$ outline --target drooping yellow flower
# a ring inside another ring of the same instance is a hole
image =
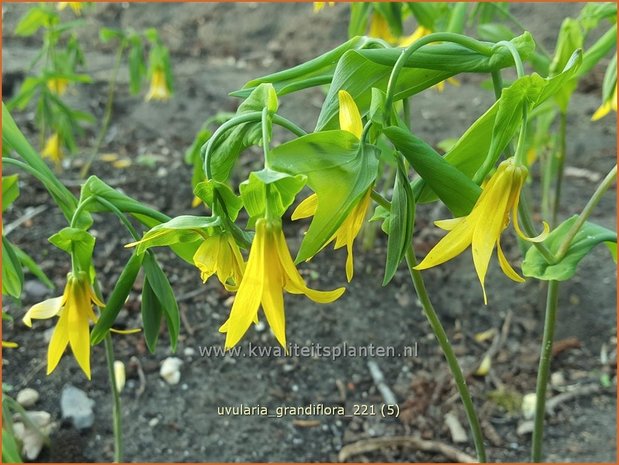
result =
[[[504,255],[500,243],[501,234],[508,226],[511,216],[517,235],[530,242],[541,242],[548,236],[549,226],[544,221],[544,232],[533,238],[526,237],[520,228],[517,213],[521,190],[528,173],[526,167],[515,165],[513,157],[501,163],[493,176],[489,179],[469,216],[434,222],[439,228],[449,231],[427,255],[415,269],[422,270],[442,264],[458,255],[471,245],[474,264],[482,289],[486,305],[487,297],[484,282],[490,259],[496,244],[499,264],[504,274],[514,281],[523,282],[524,280],[511,266]]]
[[[61,142],[60,137],[58,133],[53,133],[47,140],[45,145],[41,153],[42,157],[48,158],[54,162],[56,166],[60,166],[61,162],[64,157],[61,147]]]
[[[171,96],[169,88],[166,79],[165,73],[162,69],[158,69],[153,72],[151,79],[150,87],[145,99],[148,101],[153,100],[164,101],[168,100]]]
[[[596,111],[593,115],[591,119],[592,121],[596,121],[602,118],[608,114],[612,110],[617,112],[617,84],[610,99],[606,100]]]
[[[313,2],[313,12],[316,13],[322,10],[326,6],[333,7],[335,4],[335,2]]]
[[[48,350],[47,367],[47,375],[51,374],[58,364],[67,346],[70,344],[74,357],[89,380],[91,378],[90,359],[90,322],[95,322],[97,318],[92,308],[93,304],[103,308],[105,306],[97,297],[90,284],[86,272],[68,273],[66,286],[62,296],[46,300],[37,304],[30,308],[23,318],[23,322],[27,327],[32,327],[32,319],[46,319],[58,316],[59,318],[51,338]]]
[[[381,39],[391,44],[395,44],[398,42],[398,38],[393,35],[390,29],[387,21],[383,15],[375,11],[372,15],[368,35],[371,37]]]
[[[82,2],[58,2],[57,6],[58,10],[63,10],[68,6],[70,7],[76,16],[80,16],[82,11]]]
[[[360,231],[367,213],[370,203],[371,187],[361,198],[346,218],[323,248],[335,240],[334,250],[346,246],[347,250],[346,275],[349,282],[352,280],[354,272],[353,253],[353,247],[354,241]],[[346,91],[341,90],[338,95],[340,108],[339,119],[341,129],[345,130],[354,134],[357,138],[361,138],[363,127],[360,113],[351,95]],[[316,194],[312,194],[301,202],[292,214],[291,219],[295,220],[309,217],[314,215],[317,209],[318,203],[318,198]]]
[[[47,86],[49,90],[59,96],[64,95],[68,86],[69,80],[62,78],[55,78],[47,80]]]
[[[268,322],[276,338],[282,346],[286,348],[285,320],[283,291],[295,294],[303,294],[318,303],[329,303],[340,297],[346,289],[340,288],[330,291],[319,291],[308,288],[295,266],[289,251],[281,226],[281,220],[269,220],[262,218],[256,221],[256,233],[253,240],[246,269],[228,319],[219,330],[226,333],[225,348],[231,348],[237,344],[253,322],[257,321],[257,313],[261,305]]]
[[[236,291],[242,279],[245,267],[245,263],[241,254],[239,248],[231,234],[225,233],[211,236],[204,240],[193,256],[194,265],[201,271],[201,278],[204,282],[214,274],[216,274],[219,280],[229,291]]]
[[[419,25],[413,33],[409,36],[403,37],[399,40],[398,45],[405,48],[408,47],[421,38],[426,36],[432,33],[432,30],[421,25]]]

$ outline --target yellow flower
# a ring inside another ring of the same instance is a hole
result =
[[[320,11],[326,6],[333,7],[335,4],[335,2],[313,2],[313,9],[314,13],[316,13]]]
[[[381,39],[391,44],[394,44],[398,42],[398,38],[392,34],[387,21],[381,13],[373,12],[371,20],[368,35],[376,38]]]
[[[48,80],[47,85],[48,89],[52,92],[59,96],[64,95],[68,86],[69,80],[62,78],[55,78]]]
[[[526,167],[515,165],[513,158],[501,163],[486,185],[472,210],[468,216],[434,222],[437,226],[449,232],[428,254],[415,269],[422,270],[442,264],[458,255],[471,245],[474,264],[482,289],[486,305],[487,299],[484,282],[491,255],[496,244],[499,264],[504,274],[514,281],[523,282],[524,280],[511,266],[504,255],[500,243],[500,236],[509,224],[511,214],[515,230],[520,237],[531,242],[542,242],[547,236],[550,228],[544,221],[544,230],[540,235],[533,238],[526,237],[520,228],[517,215],[520,193],[528,173]]]
[[[237,290],[243,276],[245,264],[239,248],[231,234],[225,233],[223,234],[211,236],[204,240],[193,256],[194,265],[201,271],[201,278],[204,282],[214,274],[217,274],[218,279],[228,290],[232,291]]]
[[[416,28],[416,29],[411,35],[404,37],[399,40],[398,45],[405,48],[408,47],[421,38],[426,36],[432,33],[432,30],[421,25]]]
[[[90,361],[90,322],[95,322],[97,318],[92,308],[93,304],[104,308],[103,303],[98,299],[89,282],[86,273],[68,273],[66,286],[62,296],[46,300],[37,304],[30,308],[23,318],[23,322],[27,327],[32,327],[32,319],[46,319],[58,316],[59,318],[51,338],[48,350],[47,375],[51,374],[58,364],[67,346],[70,345],[74,356],[79,365],[89,379],[91,378]]]
[[[602,118],[608,114],[612,110],[616,112],[617,110],[617,85],[616,85],[613,93],[610,99],[606,101],[598,108],[594,114],[591,119],[592,121],[596,121]]]
[[[171,95],[169,89],[166,79],[166,76],[164,71],[160,69],[156,69],[152,74],[149,92],[146,96],[146,101],[154,100],[165,101],[169,99]]]
[[[281,227],[281,220],[274,221],[261,218],[256,221],[256,233],[252,244],[246,269],[228,319],[219,330],[226,333],[225,348],[231,348],[237,344],[253,322],[257,321],[257,313],[261,305],[268,322],[276,338],[282,346],[286,348],[285,321],[283,291],[295,294],[303,294],[318,303],[329,303],[340,297],[346,289],[340,288],[330,291],[318,291],[308,288],[295,266],[287,246]]]
[[[354,273],[353,254],[353,243],[361,228],[370,204],[370,199],[371,189],[368,190],[336,231],[333,236],[323,247],[335,240],[334,250],[346,246],[348,255],[347,256],[346,269],[347,281],[351,281]],[[341,90],[338,95],[340,108],[339,119],[341,129],[348,131],[355,135],[357,138],[361,138],[363,127],[360,113],[354,101],[348,92]],[[293,213],[291,219],[295,220],[309,217],[314,215],[316,211],[318,203],[318,198],[316,194],[312,194],[300,203]]]
[[[61,147],[61,141],[58,133],[54,133],[48,138],[44,147],[41,153],[42,157],[48,158],[54,162],[56,166],[60,166],[61,162],[64,157]]]
[[[58,10],[63,10],[68,6],[70,7],[76,16],[80,16],[81,15],[82,7],[82,2],[58,2],[57,6]]]

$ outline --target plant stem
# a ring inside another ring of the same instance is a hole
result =
[[[93,162],[97,156],[104,138],[107,132],[111,119],[118,74],[125,46],[120,45],[116,54],[111,80],[109,84],[108,95],[104,112],[103,122],[95,143],[93,150],[80,172],[81,178],[85,178],[87,175]]]
[[[561,261],[567,252],[570,246],[572,241],[582,226],[586,221],[605,193],[616,180],[617,176],[617,165],[615,165],[600,184],[580,214],[578,218],[566,235],[562,243],[557,252],[556,257],[557,262]]]
[[[116,387],[116,379],[114,369],[114,354],[111,336],[109,333],[105,336],[104,342],[109,379],[110,388],[113,400],[113,407],[112,411],[113,417],[114,454],[114,463],[121,463],[123,460],[123,450],[122,427],[121,404],[120,397]]]
[[[500,70],[496,70],[491,72],[494,93],[497,100],[501,97],[503,87],[503,83],[502,79],[501,72]]]
[[[550,227],[555,227],[557,223],[558,211],[559,211],[561,191],[564,171],[564,166],[566,155],[566,144],[567,122],[567,112],[561,112],[560,115],[559,140],[559,149],[557,153],[556,160],[557,163],[555,167],[556,171],[556,180],[551,221]]]
[[[427,318],[436,337],[446,359],[465,409],[465,412],[469,423],[479,462],[486,462],[486,456],[482,433],[473,402],[466,384],[465,378],[461,370],[454,352],[446,333],[432,304],[429,297],[420,271],[413,269],[416,265],[416,259],[412,245],[407,248],[406,258],[412,281]]]
[[[542,455],[542,448],[545,408],[545,398],[552,355],[552,350],[558,299],[558,281],[552,280],[548,282],[547,301],[543,335],[538,372],[537,377],[535,419],[532,440],[532,448],[531,457],[533,462],[540,462]]]

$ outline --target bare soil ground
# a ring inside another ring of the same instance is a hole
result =
[[[316,416],[221,416],[217,408],[236,405],[276,407],[322,404],[353,409],[355,404],[378,405],[384,402],[369,373],[365,357],[331,359],[299,357],[201,357],[199,347],[224,345],[218,330],[230,307],[230,296],[212,280],[202,285],[197,271],[165,251],[157,252],[179,299],[184,322],[176,356],[184,360],[181,383],[171,387],[158,376],[160,362],[170,354],[165,332],[155,354],[149,354],[140,335],[114,337],[117,357],[128,365],[128,381],[122,396],[127,461],[336,461],[343,446],[366,438],[408,435],[452,443],[443,417],[451,411],[466,426],[466,419],[445,363],[419,305],[405,268],[400,270],[389,287],[381,287],[386,241],[380,235],[372,252],[357,251],[355,277],[342,299],[324,307],[297,296],[286,296],[289,341],[300,345],[417,346],[417,356],[375,358],[399,403],[401,418]],[[127,93],[127,76],[122,74],[112,124],[103,150],[133,159],[132,166],[118,171],[102,161],[94,164],[93,173],[126,193],[173,216],[200,211],[191,209],[190,168],[183,163],[183,154],[204,120],[219,111],[234,111],[239,102],[227,95],[250,79],[303,62],[345,41],[348,10],[343,4],[313,16],[311,4],[96,4],[80,34],[95,83],[73,89],[72,101],[101,118],[114,51],[97,41],[98,26],[157,28],[171,51],[177,92],[169,103],[148,103]],[[489,377],[467,377],[488,438],[488,457],[495,461],[527,461],[531,436],[516,434],[521,418],[519,399],[534,390],[543,316],[543,291],[534,282],[514,286],[493,263],[487,279],[490,303],[485,307],[469,253],[424,273],[430,292],[466,373],[473,373],[490,342],[476,343],[472,335],[490,328],[501,329],[510,314],[509,335],[496,356]],[[14,324],[4,324],[5,338],[18,342],[21,348],[4,352],[3,381],[15,390],[32,386],[42,394],[38,407],[60,419],[59,394],[66,383],[77,385],[97,402],[94,428],[82,434],[63,424],[40,459],[53,462],[112,460],[111,407],[102,346],[93,348],[93,381],[88,383],[74,361],[67,356],[52,376],[45,376],[46,331],[54,322],[37,322],[33,331],[21,324],[21,316],[29,306],[45,297],[29,277],[22,303],[5,302],[5,309],[16,318]],[[604,373],[615,379],[616,319],[616,269],[602,247],[584,260],[575,279],[562,285],[556,341],[563,349],[552,362],[552,372],[565,382],[550,389],[553,396],[570,387],[597,383]],[[616,384],[562,404],[547,420],[545,452],[549,461],[616,461]],[[593,124],[588,120],[600,102],[602,65],[575,96],[570,111],[567,165],[604,176],[616,160],[616,115]],[[428,92],[413,99],[413,126],[431,144],[457,136],[493,102],[491,93],[481,88],[479,76],[462,76],[460,88],[448,86],[443,94]],[[3,220],[7,226],[33,206],[46,205],[47,209],[10,234],[10,239],[34,256],[61,290],[69,267],[66,257],[47,242],[48,235],[65,225],[41,186],[24,174],[21,184],[22,195]],[[3,85],[5,100],[23,76],[39,45],[37,40],[16,38],[11,31],[27,5],[3,4]],[[93,228],[97,235],[96,265],[104,291],[111,289],[129,253],[121,246],[128,241],[111,217],[99,215]],[[562,19],[579,11],[578,4],[518,4],[512,10],[537,40],[551,50]],[[344,285],[344,253],[327,250],[302,269],[311,286],[323,289]],[[308,129],[313,127],[324,94],[317,89],[282,98],[282,112]],[[353,461],[446,461],[443,455],[394,446],[351,457]],[[568,175],[561,217],[579,212],[597,185],[585,176]],[[440,237],[430,222],[446,212],[431,207],[419,212],[415,231],[418,253],[425,253]],[[615,190],[600,203],[592,219],[614,229],[616,221]],[[140,326],[138,283],[119,319],[126,327]],[[78,193],[79,158],[88,152],[96,134],[90,130],[77,159],[61,176]],[[275,342],[269,331],[250,330],[242,345],[274,346]],[[291,250],[297,249],[303,232],[301,224],[285,224]],[[16,114],[16,120],[33,142],[37,141],[30,114]],[[521,255],[512,236],[505,239],[506,253],[516,264]],[[136,163],[140,155],[154,155],[155,167]],[[599,362],[603,346],[611,353],[611,365]],[[242,158],[243,169],[250,169],[254,158],[251,151]],[[142,386],[132,356],[138,358],[146,381]],[[474,456],[471,438],[458,448]]]

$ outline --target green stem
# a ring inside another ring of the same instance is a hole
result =
[[[237,125],[250,122],[260,122],[262,119],[262,111],[256,111],[238,115],[222,124],[213,134],[208,141],[203,147],[202,152],[204,163],[204,169],[207,179],[211,179],[212,175],[210,154],[221,136],[227,131]],[[299,137],[307,134],[307,132],[289,120],[275,113],[272,117],[272,122],[288,130]]]
[[[502,79],[501,72],[500,70],[496,70],[491,72],[494,93],[497,100],[501,97],[503,87],[503,83]]]
[[[89,157],[80,172],[81,179],[87,176],[91,166],[97,156],[104,138],[107,132],[111,119],[118,74],[120,67],[123,53],[125,48],[122,42],[117,51],[111,78],[109,85],[108,94],[103,119],[103,123],[96,140],[95,145]]]
[[[412,281],[427,318],[437,339],[445,357],[462,401],[472,434],[479,462],[486,462],[486,456],[483,438],[479,421],[476,414],[474,405],[467,386],[466,381],[446,333],[432,304],[429,297],[420,271],[414,269],[417,263],[412,245],[407,248],[406,258]]]
[[[572,241],[582,226],[587,220],[605,193],[617,179],[617,165],[615,165],[600,184],[580,214],[577,220],[572,226],[564,238],[562,243],[557,252],[556,257],[557,262],[561,261],[567,253]]]
[[[123,212],[117,208],[114,204],[103,198],[95,196],[91,198],[95,199],[107,208],[113,213],[115,214],[131,235],[135,241],[140,241],[140,236],[129,220]]]
[[[545,408],[545,398],[551,362],[553,341],[558,300],[558,281],[552,280],[548,282],[547,301],[542,344],[537,378],[535,418],[532,440],[532,448],[531,457],[533,462],[540,462],[542,457],[542,448]]]
[[[535,229],[531,216],[527,198],[523,190],[520,197],[520,201],[518,209],[518,216],[521,221],[521,224],[524,231],[529,237],[534,237],[538,234]],[[537,248],[540,253],[549,264],[555,263],[555,256],[543,243],[537,242],[532,242],[533,246]]]
[[[267,107],[265,107],[262,112],[261,119],[262,141],[263,150],[264,158],[264,164],[266,168],[270,168],[270,155],[269,157],[270,149],[270,144],[271,134],[272,124],[271,126],[269,111]]]
[[[433,33],[421,38],[402,51],[391,72],[388,83],[385,104],[385,109],[391,109],[393,102],[395,92],[395,88],[399,74],[412,54],[417,50],[423,46],[433,42],[450,42],[458,44],[488,56],[492,55],[492,48],[481,42],[466,36],[458,34],[446,32],[440,33]]]
[[[556,180],[552,212],[551,227],[556,226],[560,204],[560,201],[566,154],[567,116],[567,112],[561,112],[560,115],[559,140],[559,149],[557,153],[556,161],[557,163],[555,167],[556,171]]]
[[[112,409],[113,421],[114,453],[114,463],[120,463],[123,461],[123,449],[122,426],[121,404],[119,392],[116,387],[116,378],[114,368],[114,354],[111,336],[109,332],[105,337],[104,342],[109,379],[110,388],[112,395],[113,405]]]

